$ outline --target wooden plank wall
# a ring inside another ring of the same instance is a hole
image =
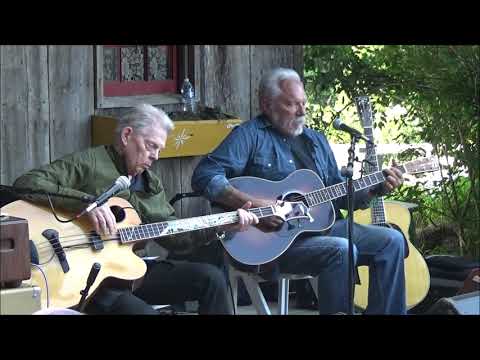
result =
[[[196,89],[201,103],[211,107],[218,106],[224,112],[238,116],[243,120],[247,120],[258,114],[258,86],[261,77],[266,70],[276,66],[293,67],[302,75],[303,71],[303,46],[279,45],[275,46],[265,45],[240,46],[236,45],[204,45],[196,47],[195,65]],[[176,159],[162,159],[157,162],[155,169],[161,176],[168,198],[172,198],[176,193],[192,191],[190,181],[192,172],[202,157],[184,157]],[[182,218],[196,216],[210,212],[209,203],[202,198],[189,198],[178,202],[174,205],[177,215]],[[97,109],[96,115],[121,116],[127,109]],[[171,107],[161,107],[166,111],[172,111]],[[203,241],[190,235],[193,241]]]
[[[83,149],[90,145],[90,118],[92,114],[118,117],[127,112],[128,108],[94,109],[94,69],[93,46],[10,46],[0,46],[0,90],[1,106],[0,110],[1,148],[0,183],[9,185],[24,172],[52,161],[68,153]],[[239,116],[244,121],[258,114],[258,83],[264,71],[275,66],[294,67],[301,75],[303,71],[303,47],[291,45],[195,45],[195,65],[196,89],[201,102],[209,106],[218,106],[222,111]],[[154,168],[160,173],[169,199],[179,192],[191,192],[190,177],[200,157],[184,157],[173,159],[161,159]],[[199,198],[179,201],[175,206],[179,217],[189,217],[204,213],[209,209],[207,203]],[[173,111],[173,106],[163,106],[164,111]]]
[[[10,184],[16,176],[37,165],[46,163],[50,160],[49,115],[47,67],[47,48],[43,46],[1,46],[0,61],[0,97],[1,101],[0,116],[1,131],[0,135],[1,157],[1,170],[0,183],[5,184]]]
[[[18,176],[29,170],[40,166],[69,153],[86,148],[90,145],[89,118],[94,111],[93,66],[93,46],[31,46],[1,45],[0,56],[0,97],[1,101],[0,116],[0,143],[1,149],[0,180],[1,184],[11,185]]]
[[[48,46],[48,59],[50,118],[51,158],[56,159],[71,152],[87,148],[90,144],[90,116],[94,111],[93,46]]]
[[[258,83],[265,70],[275,66],[294,67],[301,75],[303,71],[303,46],[261,45],[242,46],[236,45],[203,45],[196,47],[196,62],[195,66],[196,90],[199,95],[200,102],[208,106],[218,106],[224,112],[238,116],[243,120],[247,120],[254,116],[258,113]],[[169,198],[180,192],[191,192],[190,177],[200,157],[184,157],[176,159],[162,159],[157,162],[156,168],[161,174],[164,186]],[[183,217],[193,216],[208,210],[208,206],[198,199],[185,199],[175,204],[176,212]],[[96,109],[96,115],[119,117],[130,109],[124,108],[117,108],[113,109]],[[175,107],[169,106],[161,106],[166,111],[172,111]]]

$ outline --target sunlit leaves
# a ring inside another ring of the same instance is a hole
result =
[[[480,46],[457,46],[445,45],[425,46],[417,45],[399,46],[363,45],[319,46],[307,45],[305,49],[305,80],[311,115],[309,121],[312,127],[323,129],[332,140],[348,142],[348,137],[331,129],[330,125],[335,116],[341,116],[345,123],[358,128],[359,120],[351,100],[360,95],[368,95],[375,110],[375,127],[380,133],[379,142],[413,143],[424,142],[431,143],[439,154],[456,160],[447,165],[446,177],[430,195],[443,199],[431,204],[442,204],[442,216],[454,223],[464,241],[471,234],[480,232],[480,82]],[[468,176],[468,186],[462,185],[467,191],[460,191],[456,183],[460,174]],[[479,240],[465,243],[471,250]],[[399,107],[403,112],[391,112],[394,107]],[[411,190],[404,192],[409,196],[415,193]]]

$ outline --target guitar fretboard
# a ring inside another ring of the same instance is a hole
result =
[[[239,219],[237,211],[221,213],[185,219],[181,219],[122,228],[118,229],[121,243],[129,243],[151,239],[188,232],[236,223]],[[274,215],[274,210],[273,206],[250,209],[248,211],[256,215],[259,219]]]
[[[119,229],[120,241],[123,243],[128,243],[198,230],[236,223],[238,222],[238,215],[237,211],[222,213],[203,216],[135,226],[126,228]],[[303,195],[309,207],[315,206],[341,197],[347,194],[346,183],[340,183],[322,189],[313,191]],[[429,171],[433,170],[431,159],[427,159],[414,160],[397,167],[402,173],[415,173]],[[363,177],[353,182],[354,191],[358,191],[385,181],[385,176],[381,170]],[[247,210],[256,215],[259,219],[274,215],[278,215],[276,205],[251,209]]]
[[[347,193],[346,183],[340,183],[328,187],[305,194],[304,197],[306,198],[308,206],[316,206],[323,203],[345,196]],[[363,177],[353,182],[354,191],[356,192],[380,183],[385,182],[385,178],[384,173],[380,171]]]
[[[376,225],[380,225],[386,223],[386,214],[384,206],[383,197],[377,197],[372,200],[370,204],[372,220],[372,224]],[[365,163],[365,169],[367,174],[375,172],[379,170],[379,166],[378,157],[376,153],[375,146],[371,144],[367,143],[366,148],[366,158],[369,162]],[[364,127],[365,134],[372,143],[374,142],[373,133],[372,127]]]

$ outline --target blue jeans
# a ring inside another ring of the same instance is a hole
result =
[[[318,277],[319,310],[321,314],[331,314],[339,312],[348,312],[348,246],[347,219],[335,222],[328,236],[312,236],[307,233],[300,235],[291,246],[279,259],[281,273],[306,274]],[[369,291],[368,296],[369,302],[365,314],[406,314],[406,301],[404,267],[404,239],[401,233],[393,229],[369,225],[354,224],[354,256],[356,265],[369,265]]]

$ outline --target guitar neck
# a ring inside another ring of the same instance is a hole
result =
[[[365,169],[367,174],[369,174],[378,171],[380,167],[379,165],[378,158],[375,145],[373,145],[374,141],[373,130],[371,126],[364,126],[364,132],[367,137],[373,144],[367,143],[366,148],[366,158],[369,162],[365,163]],[[372,220],[372,224],[377,225],[386,224],[386,213],[385,211],[383,197],[376,197],[371,201],[370,205]]]
[[[359,96],[354,99],[357,106],[357,110],[360,116],[361,122],[364,129],[364,133],[371,142],[372,143],[367,143],[366,150],[366,159],[367,161],[364,166],[366,174],[370,174],[380,170],[376,148],[374,144],[373,127],[374,115],[373,117],[372,107],[368,96]],[[386,215],[383,201],[383,197],[377,197],[370,202],[372,220],[372,224],[380,225],[386,223]]]
[[[347,191],[346,184],[343,182],[328,187],[305,194],[304,196],[309,206],[316,206],[326,202],[331,201],[344,196],[347,195]],[[357,180],[353,181],[353,187],[355,192],[368,188],[381,183],[386,180],[385,176],[382,171],[378,171],[365,176]],[[431,160],[427,159],[421,159],[412,161],[396,167],[401,171],[402,174],[409,173],[415,173],[427,171],[431,171],[432,169]]]
[[[347,195],[347,189],[346,184],[342,182],[325,188],[308,193],[304,195],[306,199],[309,206],[316,206],[326,202],[331,201],[336,199]],[[354,191],[357,192],[364,189],[381,183],[385,181],[385,177],[383,173],[379,171],[363,177],[360,179],[354,181],[353,184]]]
[[[125,244],[137,242],[151,239],[199,230],[237,223],[239,219],[237,211],[221,213],[184,219],[173,220],[169,221],[147,224],[123,228],[119,229],[120,241]],[[259,219],[270,216],[275,214],[273,206],[257,208],[246,210],[256,215]]]

